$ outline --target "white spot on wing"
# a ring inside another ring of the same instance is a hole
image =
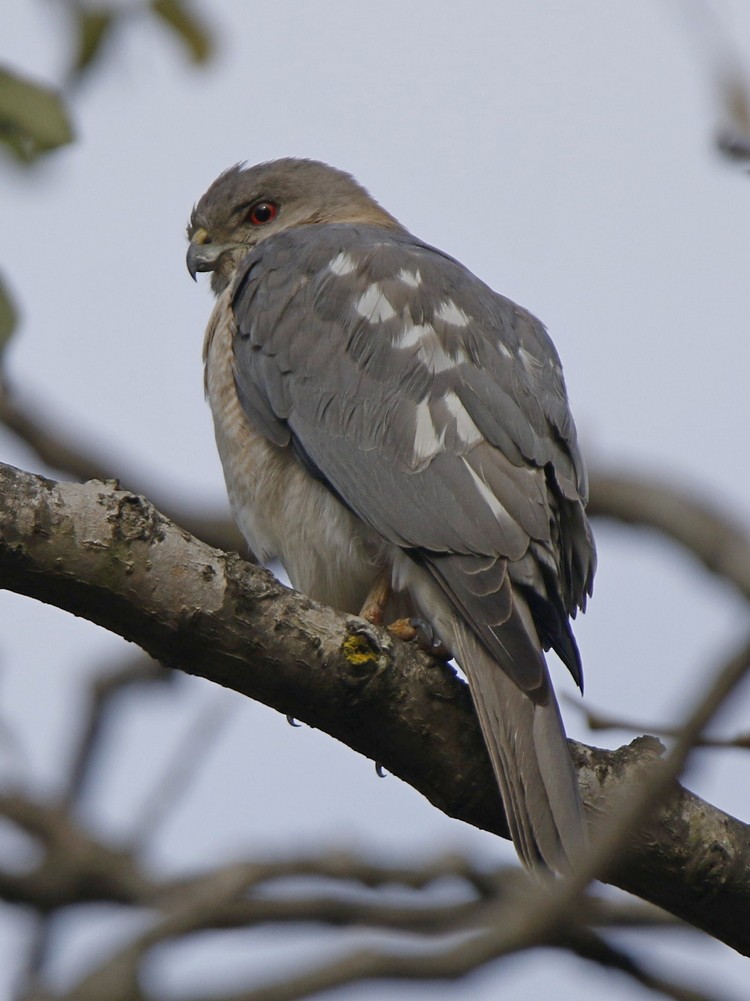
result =
[[[500,340],[497,344],[498,351],[505,357],[509,359],[512,358],[512,354],[510,350],[504,342]]]
[[[394,347],[399,348],[411,348],[422,344],[430,335],[435,336],[434,330],[428,325],[415,325],[404,326],[394,343]]]
[[[417,357],[434,374],[448,370],[460,364],[467,359],[464,351],[460,348],[453,357],[445,349],[439,337],[432,326],[428,324],[415,324],[404,327],[394,343],[394,348],[403,349],[418,347]]]
[[[468,471],[477,490],[484,501],[498,520],[507,516],[505,509],[489,487],[485,480],[481,478],[468,462],[465,457],[461,457],[465,466]]]
[[[433,373],[439,373],[450,369],[461,363],[465,358],[463,351],[459,351],[455,357],[450,355],[446,352],[436,334],[434,340],[427,345],[423,345],[420,355],[421,359]]]
[[[419,271],[413,272],[401,268],[401,271],[397,274],[396,278],[404,284],[411,287],[416,288],[421,284],[421,275]]]
[[[458,397],[454,392],[448,392],[444,398],[444,402],[456,423],[456,434],[466,446],[471,446],[483,440],[483,436]]]
[[[466,356],[463,351],[460,351],[456,357],[451,356],[437,337],[435,344],[431,344],[432,352],[429,357],[423,358],[425,363],[432,372],[442,372],[446,371],[450,368],[454,368],[463,361]]]
[[[543,367],[542,363],[532,354],[523,347],[520,347],[518,351],[519,358],[525,370],[533,378],[537,378]]]
[[[466,313],[456,305],[453,300],[449,299],[443,301],[434,315],[442,321],[455,326],[464,327],[468,325],[470,320]]]
[[[416,423],[414,445],[414,457],[416,461],[421,463],[442,451],[443,447],[444,431],[439,437],[436,431],[429,405],[429,401],[425,398],[416,405]]]
[[[339,276],[347,275],[353,272],[356,268],[356,263],[353,259],[350,254],[345,251],[341,251],[328,265],[328,270]]]
[[[355,306],[358,313],[370,322],[375,323],[391,319],[397,315],[393,307],[377,283],[372,283],[360,297]]]

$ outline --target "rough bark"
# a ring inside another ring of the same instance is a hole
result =
[[[507,837],[501,806],[466,686],[446,667],[353,616],[342,615],[284,587],[268,572],[203,544],[164,517],[146,499],[120,489],[115,482],[59,483],[0,465],[0,585],[78,614],[132,641],[165,664],[224,685],[320,729],[375,760],[413,786],[447,814]],[[659,905],[746,954],[750,954],[750,828],[678,786],[637,836],[610,878],[613,883]],[[654,739],[642,738],[615,752],[576,745],[575,754],[589,814],[594,821],[609,813],[624,788],[642,782],[661,746]]]

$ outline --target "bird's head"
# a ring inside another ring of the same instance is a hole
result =
[[[348,174],[319,161],[286,158],[245,168],[240,163],[221,174],[193,209],[187,231],[190,244],[187,254],[187,267],[194,280],[197,272],[212,271],[212,290],[218,295],[231,281],[241,261],[251,249],[263,240],[293,227],[324,223],[357,223],[399,228],[398,222],[388,213]]]

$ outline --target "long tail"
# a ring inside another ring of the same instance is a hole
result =
[[[545,867],[564,873],[584,851],[588,841],[578,784],[557,702],[549,678],[547,687],[548,696],[543,704],[536,703],[519,688],[493,659],[466,625],[459,620],[454,623],[456,657],[467,676],[485,740],[500,789],[512,838],[519,856],[529,868]]]

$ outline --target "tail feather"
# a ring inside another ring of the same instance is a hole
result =
[[[547,867],[557,871],[567,871],[573,861],[583,853],[588,839],[578,785],[556,699],[550,681],[546,685],[548,696],[542,703],[534,701],[517,687],[468,628],[461,621],[455,621],[455,654],[468,679],[481,726],[501,793],[511,835],[521,858],[529,868]]]

